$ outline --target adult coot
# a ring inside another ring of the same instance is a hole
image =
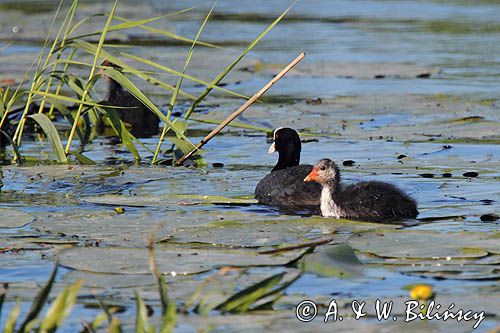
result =
[[[319,209],[321,192],[321,185],[314,183],[304,183],[303,179],[312,171],[312,165],[300,165],[301,141],[296,131],[290,128],[279,128],[274,131],[274,142],[269,149],[270,154],[278,152],[279,156],[278,161],[270,173],[263,178],[257,185],[255,191],[256,198],[261,204],[279,207],[288,210],[300,210],[305,209],[319,213]]]
[[[159,129],[159,118],[131,93],[114,80],[103,74],[101,75],[106,79],[108,86],[108,92],[107,101],[110,105],[121,107],[115,109],[123,122],[130,125],[130,132],[136,137],[149,137],[158,133]],[[106,60],[102,64],[102,66],[108,66],[120,69],[120,67]]]

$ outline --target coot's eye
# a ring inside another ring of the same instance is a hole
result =
[[[320,169],[321,170],[323,171],[327,169],[326,168],[325,166],[321,166]]]

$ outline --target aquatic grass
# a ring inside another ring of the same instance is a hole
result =
[[[175,302],[168,295],[167,288],[167,284],[164,279],[163,275],[159,272],[156,261],[156,257],[154,251],[154,239],[152,235],[148,242],[148,253],[150,270],[157,281],[159,294],[161,303],[162,317],[159,332],[162,333],[168,333],[173,332],[177,318],[176,313],[177,308]],[[139,302],[137,305],[139,312]]]
[[[125,125],[121,120],[118,114],[115,109],[109,108],[97,108],[104,111],[108,117],[111,125],[115,132],[120,138],[123,144],[127,147],[134,157],[135,161],[140,161],[141,158],[132,140],[131,134],[130,134]]]
[[[189,44],[193,43],[193,40],[186,37],[181,36],[166,30],[151,27],[142,25],[140,25],[141,28],[154,33],[178,40],[187,44]],[[199,41],[196,42],[197,45],[219,49],[224,49],[224,47],[215,44]],[[131,21],[123,18],[117,17],[118,20],[122,20],[126,23],[130,23]]]
[[[6,294],[8,289],[8,285],[7,283],[3,283],[2,286],[2,290],[0,292],[0,317],[1,319],[1,315],[4,302]]]
[[[50,143],[53,152],[56,158],[58,163],[67,163],[68,161],[61,142],[59,135],[55,126],[45,114],[39,113],[32,115],[28,116],[37,122],[40,126],[46,135]]]
[[[182,14],[197,8],[200,6],[198,5],[167,14],[146,19],[136,20],[130,20],[119,16],[115,16],[114,19],[124,22],[109,27],[108,32],[123,30],[138,27],[142,29],[186,43],[192,44],[193,40],[189,38],[173,33],[167,30],[155,28],[145,25],[147,24],[176,15]],[[80,40],[85,37],[98,36],[102,34],[102,29],[94,32],[80,35],[71,38],[70,40]],[[220,49],[224,49],[224,47],[205,42],[197,41],[196,44],[207,47]],[[87,22],[92,17],[88,17],[81,20],[70,32],[74,32],[80,26]],[[100,14],[92,16],[93,17],[100,16]]]
[[[65,319],[70,313],[76,301],[77,295],[80,288],[84,280],[79,279],[74,283],[65,287],[57,296],[55,300],[53,301],[44,318],[41,322],[39,330],[41,332],[55,332]]]
[[[81,100],[84,101],[88,93],[92,83],[94,79],[94,74],[96,70],[100,56],[103,45],[107,34],[107,31],[111,23],[118,4],[118,0],[115,0],[112,8],[108,16],[106,23],[99,40],[94,58],[93,65],[90,72]],[[76,128],[83,108],[83,104],[79,104],[79,105],[71,131],[69,135],[67,144],[65,150],[66,155],[68,155],[70,150],[73,138],[75,134]]]
[[[55,38],[51,48],[42,66],[40,66],[42,62],[43,57],[45,53],[45,49],[49,43],[49,39],[51,35],[57,18],[64,2],[64,0],[60,0],[54,16],[51,22],[50,28],[43,46],[39,53],[38,61],[35,68],[34,73],[33,79],[31,83],[31,87],[30,91],[38,90],[38,87],[42,85],[44,80],[43,74],[46,67],[49,61],[51,53],[54,50],[60,35],[62,32],[65,21],[64,21]],[[25,107],[18,125],[12,139],[19,147],[21,144],[21,139],[26,117],[28,113],[33,97],[32,93],[28,93],[28,96]]]
[[[45,314],[43,318],[39,318],[43,308],[46,304],[50,292],[53,287],[58,268],[58,262],[56,261],[51,274],[45,285],[36,296],[26,317],[16,331],[16,324],[19,318],[21,311],[20,303],[19,299],[11,310],[4,325],[3,332],[16,332],[25,333],[34,331],[41,333],[56,332],[66,318],[70,315],[77,300],[78,293],[83,283],[83,279],[79,279],[75,282],[65,287],[58,293]],[[113,316],[113,309],[109,309],[103,305],[104,312],[96,316],[90,325],[83,322],[84,327],[83,332],[92,332],[100,326],[107,319],[109,322],[108,332],[123,332],[119,319]],[[148,321],[148,312],[145,304],[137,291],[134,291],[136,302],[135,332],[156,332],[154,325],[150,325]],[[176,309],[175,302],[170,299],[166,299],[166,305],[162,311],[162,321],[158,332],[163,333],[168,333],[172,332],[175,326],[176,318]],[[156,269],[153,275],[159,274],[162,287],[159,290],[161,299],[165,296],[166,298],[166,293],[162,294],[166,289],[166,283]],[[0,311],[6,291],[5,289],[0,296]],[[154,262],[154,254],[152,251],[152,256]]]
[[[2,89],[4,88],[0,87],[0,128],[1,129],[3,124],[5,121],[7,115],[6,110],[6,105],[10,89],[10,88],[8,85],[6,89]]]
[[[176,161],[175,165],[179,166],[183,164],[185,160],[190,157],[200,149],[207,143],[225,127],[241,114],[247,109],[263,95],[277,82],[284,76],[297,64],[306,56],[304,52],[297,57],[281,71],[259,91],[255,94],[239,108],[234,112],[230,115],[222,122],[211,132],[201,140],[199,144],[187,153],[184,154],[181,158]]]
[[[75,48],[71,48],[71,50],[66,60],[67,62],[65,62],[62,71],[62,73],[66,73],[68,70],[70,65],[69,62],[74,57],[77,51],[77,49]],[[54,93],[55,96],[59,96],[63,86],[63,82],[60,80],[58,83]],[[51,103],[51,105],[48,113],[50,118],[53,114],[54,108],[54,104]],[[61,63],[60,55],[54,65],[55,67],[53,71],[54,71],[58,63]],[[49,93],[49,89],[46,89],[45,93]],[[40,113],[43,109],[44,108],[40,108]],[[43,100],[46,100],[45,96]]]
[[[49,278],[44,286],[37,295],[34,300],[31,306],[29,311],[24,320],[20,325],[19,332],[23,332],[27,330],[27,329],[38,316],[46,303],[50,292],[55,281],[55,279],[58,269],[58,262],[56,261],[53,269]]]
[[[66,16],[65,17],[60,29],[59,35],[66,25],[67,27],[64,32],[61,42],[61,47],[58,51],[56,56],[56,60],[60,59],[64,48],[64,45],[68,37],[70,31],[69,27],[71,27],[73,20],[78,4],[78,0],[74,0],[71,5]],[[46,86],[45,92],[49,93],[52,83],[53,77],[49,76]],[[52,47],[47,58],[48,60],[56,48],[58,36],[57,36],[53,43]],[[39,109],[39,113],[42,113],[45,105],[46,99],[42,98]],[[54,61],[52,69],[52,73],[56,71],[58,63],[57,61]]]
[[[151,18],[144,19],[132,21],[133,20],[126,20],[127,22],[111,26],[109,26],[107,31],[109,32],[127,29],[132,28],[154,22],[172,16],[184,13],[192,10],[200,6],[195,6],[187,8],[175,12]],[[90,33],[76,36],[71,38],[71,40],[80,39],[87,37],[94,36],[98,36],[102,34],[103,30],[97,30],[97,31]],[[75,31],[89,19],[96,16],[101,16],[101,14],[97,14],[90,17],[84,18],[80,21],[72,28],[70,30],[71,34]],[[115,19],[125,21],[125,19],[115,15]]]
[[[236,97],[244,99],[248,99],[248,97],[242,94],[237,93],[227,89],[220,87],[212,82],[208,82],[190,75],[183,73],[168,67],[164,65],[159,64],[155,62],[136,55],[125,52],[119,52],[124,57],[145,64],[163,71],[167,73],[172,74],[176,76],[182,77],[189,80],[207,87],[209,90],[215,89],[223,93]],[[195,101],[200,99],[198,97]]]
[[[21,155],[18,148],[16,144],[9,135],[5,131],[1,130],[0,131],[0,136],[4,137],[9,143],[10,144],[15,155],[15,157],[19,165],[22,165],[23,163]]]
[[[185,74],[191,60],[194,48],[199,38],[215,7],[218,1],[215,1],[206,16],[198,30],[198,31],[188,52],[182,72],[183,75]],[[170,119],[181,86],[183,82],[184,76],[179,76],[176,86],[171,98],[168,108],[166,119]],[[164,138],[170,127],[167,127],[167,124],[164,124],[162,131],[159,138],[153,158],[152,163],[155,164],[157,163],[158,157]]]
[[[191,310],[202,314],[213,309],[222,313],[243,313],[260,310],[269,310],[283,295],[283,291],[296,281],[303,273],[299,273],[292,277],[285,279],[285,272],[281,272],[251,285],[235,293],[219,304],[205,304],[203,299],[199,299],[203,289],[209,286],[203,282],[187,304],[186,311],[190,311],[192,306],[199,298],[197,305]],[[58,261],[56,260],[53,270],[44,286],[37,295],[26,317],[16,332],[55,332],[62,326],[65,319],[70,316],[78,298],[78,293],[83,283],[83,279],[78,279],[73,283],[66,286],[57,294],[42,318],[42,310],[54,285],[58,269]],[[168,333],[173,332],[177,321],[177,307],[175,301],[168,296],[166,283],[157,266],[154,248],[154,239],[152,235],[148,242],[149,267],[158,284],[159,298],[161,302],[161,315],[159,323],[151,323],[148,317],[148,308],[138,291],[133,291],[136,305],[135,322],[135,332],[153,332]],[[85,321],[82,322],[83,328],[82,332],[94,332],[103,328],[107,319],[108,323],[107,331],[112,332],[124,332],[119,319],[114,315],[117,309],[109,308],[97,299],[98,303],[103,310],[90,324]],[[20,304],[18,300],[9,314],[3,332],[15,332],[16,324],[20,314]],[[306,250],[298,259],[310,252]],[[0,299],[0,310],[2,304]],[[308,244],[313,246],[317,244]]]
[[[278,273],[254,284],[234,294],[214,308],[214,309],[223,313],[245,313],[250,311],[265,310],[272,309],[272,307],[282,296],[282,292],[302,276],[301,272],[288,281],[282,281],[286,273]]]
[[[156,85],[162,88],[168,90],[173,91],[177,88],[173,85],[169,84],[154,77],[150,74],[156,74],[156,72],[150,72],[143,70],[139,70],[127,65],[123,63],[115,57],[108,53],[103,50],[103,57],[108,59],[111,62],[122,67],[121,72],[124,73],[131,74],[151,84],[152,85]],[[93,65],[85,62],[63,59],[58,62],[68,65],[90,67]],[[195,100],[196,97],[184,91],[179,89],[178,94],[187,99]],[[98,65],[98,69],[104,69],[108,68],[110,67]],[[93,48],[90,44],[86,49]],[[62,72],[65,73],[66,69]],[[92,54],[94,53],[90,52]]]
[[[137,162],[142,160],[134,143],[141,145],[152,154],[153,164],[158,161],[162,143],[166,139],[173,144],[172,155],[175,159],[179,152],[185,155],[196,147],[185,134],[189,126],[188,122],[178,119],[172,122],[171,115],[179,97],[192,101],[192,105],[183,119],[188,119],[190,114],[201,101],[214,89],[228,95],[249,100],[249,97],[218,86],[223,77],[280,21],[293,5],[288,8],[275,20],[220,74],[213,80],[208,82],[186,73],[196,46],[220,48],[216,45],[200,42],[200,35],[213,13],[216,3],[209,9],[194,39],[182,37],[165,30],[153,28],[147,25],[172,16],[188,12],[199,6],[191,7],[167,14],[139,20],[129,20],[115,15],[118,4],[116,0],[107,14],[90,15],[75,22],[79,0],[70,1],[64,15],[59,14],[64,10],[65,1],[61,0],[54,15],[46,40],[37,58],[33,63],[33,75],[30,88],[25,90],[21,87],[26,83],[28,71],[14,93],[1,92],[0,115],[0,130],[1,130],[13,105],[26,96],[26,104],[11,140],[7,139],[11,144],[15,156],[13,162],[22,163],[19,149],[23,135],[27,118],[33,119],[45,134],[52,148],[54,158],[59,163],[70,163],[69,155],[81,164],[95,164],[93,160],[81,154],[84,146],[99,134],[98,128],[104,118]],[[120,118],[120,107],[96,100],[91,95],[94,91],[94,85],[104,75],[113,79],[140,101],[163,122],[163,127],[154,152],[131,134]],[[115,55],[105,50],[109,45],[105,43],[109,33],[131,28],[140,28],[162,36],[167,36],[190,44],[183,69],[179,71],[131,53],[120,51]],[[166,115],[128,78],[130,74],[170,92],[170,101]],[[122,59],[129,59],[175,76],[177,82],[172,84],[156,77],[158,73],[139,69],[125,63]],[[89,34],[74,34],[92,18],[100,16],[105,19],[104,27]],[[71,127],[64,146],[57,130],[58,115],[54,115],[55,110],[64,117]],[[186,79],[205,86],[203,93],[197,96],[180,89]],[[85,80],[70,73],[76,67],[89,67],[89,72]],[[207,165],[197,150],[193,163],[198,166]],[[93,61],[88,63],[77,58],[82,51],[92,56]],[[72,149],[75,134],[79,137],[81,144],[79,150]],[[121,68],[112,68],[99,64],[103,58]],[[30,106],[38,101],[37,113],[44,116],[32,116]],[[95,43],[84,40],[90,36],[99,36],[99,41]],[[55,22],[59,17],[63,21],[56,30]],[[176,136],[166,135],[171,128]],[[52,31],[56,31],[52,39]]]
[[[116,81],[125,88],[155,114],[159,118],[175,132],[179,141],[182,142],[182,146],[180,143],[178,146],[184,153],[186,153],[195,146],[191,142],[184,134],[178,123],[171,122],[158,108],[158,107],[147,98],[142,91],[135,86],[129,79],[116,69],[112,68],[108,68],[103,71],[103,74],[108,76]]]
[[[150,333],[155,328],[151,328],[148,322],[147,308],[142,299],[137,291],[134,291],[134,295],[136,300],[135,331],[137,333]]]
[[[13,309],[11,311],[6,321],[3,331],[5,333],[13,333],[15,332],[15,328],[16,322],[20,314],[20,309],[21,311],[19,299],[15,305]]]
[[[280,22],[291,9],[295,4],[299,0],[295,0],[290,6],[269,25],[255,40],[253,40],[247,48],[229,65],[220,73],[216,76],[203,92],[197,98],[186,112],[183,119],[188,119],[197,107],[206,97],[222,80],[260,41],[270,31]]]

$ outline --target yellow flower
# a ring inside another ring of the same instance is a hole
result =
[[[123,214],[125,211],[126,210],[122,207],[117,207],[114,209],[117,214]]]
[[[432,285],[422,284],[418,284],[414,286],[413,286],[411,290],[410,291],[410,296],[412,299],[419,300],[426,300],[430,299],[433,295]]]

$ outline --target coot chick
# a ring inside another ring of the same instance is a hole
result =
[[[321,212],[324,217],[346,218],[377,222],[387,222],[409,218],[415,218],[418,214],[417,206],[415,201],[396,187],[390,184],[376,181],[361,182],[347,186],[341,185],[340,173],[336,164],[332,161],[328,159],[322,159],[315,165],[310,173],[303,181],[320,183],[323,187],[321,195]]]
[[[257,185],[255,191],[255,196],[259,203],[266,205],[275,206],[287,210],[300,210],[305,209],[310,211],[319,213],[319,209],[321,192],[321,185],[314,183],[304,183],[303,180],[312,170],[312,165],[300,165],[301,141],[296,131],[290,128],[279,128],[274,131],[274,142],[269,149],[269,153],[271,154],[277,151],[279,155],[278,161],[272,170],[270,174],[266,175]]]
[[[130,126],[130,132],[136,137],[149,137],[158,133],[159,129],[159,118],[131,93],[124,88],[117,82],[111,78],[105,75],[102,75],[106,80],[108,84],[108,93],[107,100],[110,105],[122,107],[115,109],[124,123],[128,123]],[[104,66],[108,66],[120,69],[120,67],[106,60],[100,65]]]

